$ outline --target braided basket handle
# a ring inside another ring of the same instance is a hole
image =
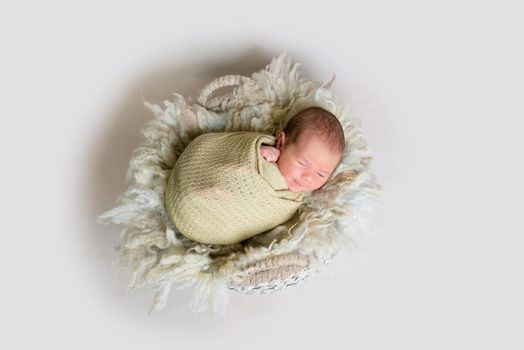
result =
[[[203,106],[210,109],[216,108],[220,106],[224,100],[228,98],[231,94],[224,95],[215,97],[209,100],[209,98],[213,92],[220,88],[224,87],[242,85],[247,83],[248,84],[256,86],[256,82],[252,79],[244,76],[238,75],[227,75],[222,77],[221,77],[214,80],[206,86],[201,92],[197,99],[198,102]]]
[[[310,263],[308,257],[298,253],[287,253],[261,259],[255,262],[250,264],[237,273],[235,277],[230,282],[230,288],[236,289],[239,288],[255,289],[262,284],[279,284],[283,282],[294,275],[302,272],[309,267]]]

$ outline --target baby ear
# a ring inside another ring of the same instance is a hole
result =
[[[284,148],[286,136],[284,132],[280,132],[277,138],[275,147],[280,150]]]

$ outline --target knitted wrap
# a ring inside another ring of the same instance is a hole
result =
[[[198,99],[198,104],[188,102],[183,96],[176,94],[173,100],[164,102],[164,107],[145,103],[155,116],[142,129],[145,138],[132,154],[127,174],[128,188],[118,199],[118,206],[99,216],[99,222],[122,224],[118,263],[120,267],[130,266],[132,271],[129,288],[151,287],[156,293],[151,311],[163,308],[172,287],[183,288],[195,286],[194,295],[190,305],[194,312],[209,310],[223,316],[228,304],[228,289],[254,294],[279,292],[321,270],[343,247],[354,251],[359,236],[372,232],[380,216],[380,187],[377,183],[371,167],[372,156],[362,135],[359,122],[350,118],[346,104],[340,102],[329,90],[332,79],[324,84],[304,79],[299,70],[299,64],[291,64],[291,59],[283,54],[273,60],[265,69],[253,73],[250,77],[230,76],[220,77],[204,87]],[[212,245],[196,242],[183,236],[169,219],[164,200],[167,182],[172,170],[185,148],[198,135],[214,132],[249,131],[275,135],[293,115],[310,106],[319,106],[333,113],[341,122],[346,142],[344,153],[341,161],[327,182],[318,190],[304,195],[304,203],[293,218],[275,228],[236,244],[224,245]],[[234,84],[239,84],[232,93],[222,96],[212,96],[215,89]]]
[[[234,244],[286,222],[292,217],[302,203],[303,193],[289,191],[285,180],[275,164],[265,160],[259,151],[262,143],[274,145],[275,140],[272,136],[251,132],[237,132],[235,133],[207,133],[195,138],[185,149],[177,161],[169,179],[166,190],[166,208],[177,229],[185,236],[195,241],[210,244]]]

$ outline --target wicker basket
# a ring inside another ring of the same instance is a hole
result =
[[[367,231],[377,212],[380,190],[370,168],[371,157],[360,131],[359,123],[348,118],[346,108],[328,90],[332,80],[324,84],[307,81],[300,74],[297,64],[293,65],[285,54],[273,59],[265,70],[254,73],[251,77],[235,76],[220,77],[206,86],[195,103],[188,103],[181,95],[175,95],[174,101],[164,101],[165,108],[145,103],[156,117],[142,128],[146,140],[133,152],[127,175],[129,185],[127,190],[119,199],[119,206],[100,216],[98,221],[123,224],[122,241],[118,248],[120,255],[118,261],[121,266],[131,265],[133,273],[129,287],[134,288],[148,285],[157,291],[152,310],[163,308],[173,283],[183,288],[195,285],[195,296],[191,304],[194,312],[210,309],[223,315],[226,309],[229,289],[251,294],[276,293],[306,278],[326,264],[337,254],[340,246],[353,248],[353,234]],[[275,134],[283,128],[289,118],[302,109],[314,105],[323,107],[338,117],[345,131],[346,147],[342,161],[325,185],[305,198],[305,203],[292,220],[269,231],[237,244],[225,246],[203,244],[189,240],[178,232],[167,215],[163,199],[167,179],[178,156],[193,138],[207,132],[247,130]],[[215,90],[229,86],[237,86],[232,93],[213,97]]]

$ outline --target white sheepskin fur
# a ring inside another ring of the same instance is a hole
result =
[[[294,284],[316,272],[337,254],[339,247],[354,248],[354,235],[369,232],[379,212],[380,188],[376,182],[370,167],[371,155],[361,134],[359,123],[349,118],[347,106],[341,104],[329,90],[332,80],[323,84],[308,81],[301,76],[298,64],[292,65],[289,57],[283,54],[273,60],[265,69],[239,81],[240,85],[230,94],[218,99],[215,107],[204,103],[213,87],[208,86],[199,99],[200,104],[190,103],[182,96],[175,95],[174,101],[164,101],[164,107],[145,103],[155,116],[143,127],[144,141],[132,154],[127,174],[128,188],[118,200],[119,206],[98,217],[100,222],[123,224],[118,262],[122,267],[130,265],[133,271],[129,288],[149,286],[157,291],[151,311],[163,308],[172,285],[183,288],[195,285],[195,294],[191,304],[192,311],[199,312],[208,309],[221,316],[226,312],[229,289],[250,293],[272,293]],[[193,242],[178,233],[166,214],[163,198],[166,182],[177,158],[189,142],[199,134],[208,132],[248,130],[273,134],[281,130],[288,118],[305,108],[313,105],[322,107],[338,117],[345,131],[346,147],[342,160],[326,185],[305,198],[305,203],[292,220],[267,232],[235,245],[227,246],[208,245]],[[249,271],[257,268],[260,273],[255,286],[249,283],[254,275]],[[265,270],[259,266],[274,266],[274,270]],[[307,266],[288,261],[305,261]]]

